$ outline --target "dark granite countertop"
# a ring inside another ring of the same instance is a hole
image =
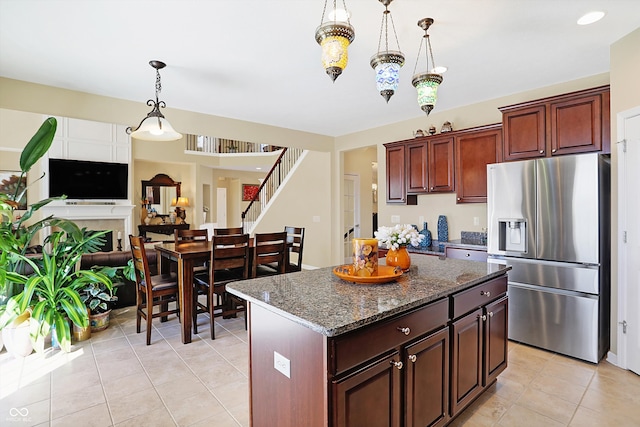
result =
[[[392,283],[371,285],[355,284],[341,280],[332,273],[332,267],[323,268],[229,283],[226,287],[229,292],[276,313],[326,336],[333,337],[423,305],[503,274],[511,267],[464,260],[417,256],[412,258],[412,268]]]

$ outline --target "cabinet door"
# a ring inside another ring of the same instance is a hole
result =
[[[485,333],[484,376],[483,385],[487,386],[496,379],[498,375],[506,369],[508,356],[508,300],[506,296],[496,301],[487,305],[485,309],[486,316],[485,327]]]
[[[456,154],[455,159],[457,177],[456,181],[457,203],[487,203],[487,164],[502,162],[502,131],[499,126],[494,129],[468,133],[457,136],[455,144]]]
[[[405,396],[405,426],[435,427],[444,425],[449,419],[448,413],[449,385],[449,328],[447,327],[410,345],[405,348],[406,359]]]
[[[405,163],[405,145],[395,145],[397,146],[387,147],[386,152],[386,165],[387,187],[387,203],[406,203]]]
[[[601,126],[602,120],[601,95],[598,94],[550,104],[551,151],[551,155],[558,155],[597,151],[602,150],[602,139]]]
[[[503,113],[504,155],[504,161],[527,159],[541,157],[545,157],[546,153],[546,112],[545,105],[534,106],[511,110]]]
[[[454,142],[453,137],[437,138],[429,141],[428,174],[428,186],[429,192],[452,192],[454,188]]]
[[[483,390],[482,383],[483,378],[482,371],[482,362],[483,322],[482,318],[483,314],[482,309],[477,309],[452,324],[452,333],[451,384],[451,414],[452,418],[463,409]]]
[[[354,427],[358,426],[379,427],[399,427],[401,419],[400,391],[400,380],[402,364],[397,351],[392,354],[382,358],[360,370],[339,380],[333,382],[333,425],[337,427]]]
[[[425,139],[420,142],[411,143],[406,145],[407,157],[407,192],[412,194],[427,193],[428,191],[428,163],[427,159],[428,153],[428,144]]]

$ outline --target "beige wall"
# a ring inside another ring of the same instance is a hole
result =
[[[617,268],[618,258],[618,164],[617,145],[614,141],[619,141],[617,133],[617,114],[631,108],[640,106],[640,56],[640,27],[612,45],[610,53],[611,105],[612,159],[612,234],[611,238],[612,286],[611,315],[611,352],[617,355],[618,309],[618,272]]]

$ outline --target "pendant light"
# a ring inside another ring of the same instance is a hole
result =
[[[442,75],[434,72],[435,68],[428,30],[434,21],[431,17],[419,20],[417,25],[424,30],[425,34],[421,40],[413,76],[412,81],[412,85],[416,88],[418,95],[418,103],[423,111],[428,115],[435,106],[437,99],[437,90],[443,79]],[[416,71],[423,43],[425,44],[426,66],[426,71],[416,74]],[[431,59],[431,64],[433,68],[429,66],[429,59]]]
[[[343,2],[344,12],[336,8],[336,0],[333,0],[333,11],[327,22],[324,21],[326,10],[328,0],[325,0],[320,26],[316,30],[315,35],[315,39],[322,49],[322,61],[323,67],[333,82],[334,82],[346,67],[348,60],[348,47],[355,37],[355,29],[350,25],[349,16],[346,7],[345,0]]]
[[[126,128],[126,132],[136,139],[154,141],[172,141],[182,138],[182,134],[176,132],[161,112],[159,108],[166,108],[165,102],[158,99],[161,88],[161,79],[159,70],[165,67],[165,63],[157,60],[153,60],[148,63],[156,70],[155,101],[151,99],[147,101],[147,105],[154,107],[141,122],[135,130],[130,127]]]
[[[394,22],[388,7],[392,0],[379,0],[385,7],[382,17],[378,49],[377,53],[371,57],[370,64],[376,73],[376,82],[377,88],[383,98],[388,102],[397,89],[399,81],[399,72],[404,63],[405,59],[404,55],[400,50],[398,39],[395,28]],[[390,51],[388,40],[388,21],[390,17],[391,23],[396,42],[397,51]],[[384,50],[381,50],[383,32],[384,34]]]

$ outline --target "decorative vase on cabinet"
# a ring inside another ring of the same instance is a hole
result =
[[[411,263],[411,259],[406,246],[400,246],[397,250],[393,249],[389,249],[386,255],[386,265],[390,266],[399,267],[406,272],[410,269]]]
[[[427,248],[431,246],[432,244],[432,234],[430,230],[428,230],[428,226],[427,222],[423,222],[423,229],[419,233],[426,237],[420,242],[420,247],[423,248]]]

